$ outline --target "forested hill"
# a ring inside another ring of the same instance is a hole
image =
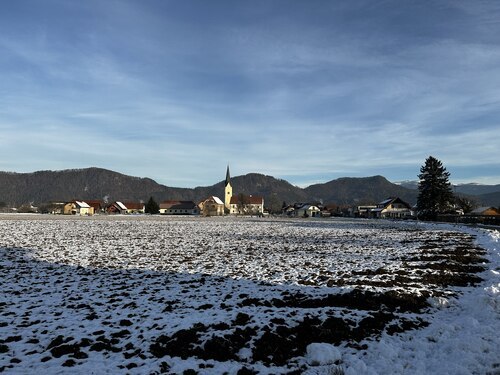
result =
[[[108,201],[146,201],[151,195],[158,201],[170,199],[199,201],[208,196],[213,195],[223,198],[224,188],[223,180],[213,186],[197,187],[193,189],[168,187],[160,184],[151,179],[128,176],[113,171],[97,168],[54,171],[40,171],[32,173],[22,173],[0,172],[0,202],[4,202],[13,207],[30,202],[37,204],[58,201],[97,199]],[[378,202],[390,196],[398,196],[412,204],[416,201],[417,192],[392,183],[381,176],[361,178],[342,178],[322,184],[312,185],[304,189],[295,186],[284,180],[261,174],[251,173],[246,175],[233,177],[231,181],[234,195],[241,193],[265,196],[266,205],[280,205],[284,202],[317,202],[341,204],[365,204]]]
[[[56,171],[40,171],[32,173],[16,173],[0,172],[0,200],[11,206],[17,206],[30,202],[37,204],[49,202],[62,202],[77,199],[97,199],[111,201],[115,200],[132,201],[144,200],[151,196],[170,196],[174,199],[179,199],[190,193],[192,189],[171,188],[158,184],[153,179],[133,177],[100,168],[83,169]]]
[[[408,189],[392,183],[382,176],[372,176],[374,177],[356,178],[340,178],[326,183],[313,185],[305,188],[306,194],[314,200],[321,200],[325,202],[334,202],[338,204],[369,204],[381,201],[388,197],[399,197],[411,204],[416,203],[418,192],[414,190]]]
[[[460,184],[452,186],[454,194],[464,196],[473,201],[477,205],[500,207],[500,184],[492,185],[486,185],[474,183],[467,184]],[[411,190],[415,190],[418,189],[418,181],[405,181],[398,184],[401,186]]]

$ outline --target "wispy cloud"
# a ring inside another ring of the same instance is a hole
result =
[[[460,1],[445,1],[433,4],[390,2],[319,3],[311,4],[257,1],[251,5],[224,1],[207,4],[196,2],[88,2],[74,5],[50,0],[42,6],[35,3],[28,10],[17,4],[9,4],[0,17],[0,161],[0,168],[20,171],[97,165],[140,176],[150,176],[166,184],[186,186],[204,185],[218,181],[215,171],[230,162],[235,173],[259,172],[292,179],[297,184],[347,175],[391,174],[393,180],[410,178],[430,153],[441,159],[462,178],[474,179],[474,168],[478,178],[500,181],[499,169],[492,168],[489,176],[479,165],[497,166],[494,145],[498,143],[500,42],[493,36],[500,32],[498,4],[488,1],[473,5]],[[74,148],[72,141],[91,146]]]

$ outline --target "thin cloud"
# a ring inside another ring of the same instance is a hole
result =
[[[230,161],[235,174],[253,172],[291,177],[298,184],[346,175],[357,176],[386,173],[394,180],[412,177],[429,154],[438,156],[462,178],[474,179],[474,168],[478,178],[500,181],[494,147],[499,142],[498,123],[500,43],[492,35],[500,33],[499,6],[488,1],[472,6],[467,2],[444,1],[437,4],[360,2],[336,4],[321,1],[316,5],[282,2],[231,3],[117,2],[70,4],[50,1],[23,11],[15,4],[9,4],[0,17],[0,114],[0,155],[2,170],[27,170],[96,165],[135,175],[148,176],[167,184],[185,186],[206,185],[220,180],[213,172]],[[53,141],[60,138],[77,140],[92,147],[76,148]],[[491,166],[490,178],[479,165]]]

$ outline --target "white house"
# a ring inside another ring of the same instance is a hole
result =
[[[304,204],[303,206],[296,208],[293,212],[293,216],[300,217],[320,217],[321,215],[321,211],[317,206],[309,204]]]
[[[138,202],[126,202],[122,204],[126,207],[126,213],[129,214],[141,214],[145,213],[145,207],[144,203]]]
[[[379,203],[376,208],[370,211],[371,217],[380,218],[408,218],[414,215],[410,205],[397,197],[391,197]]]
[[[377,205],[361,205],[349,210],[350,213],[352,217],[367,218],[371,216],[371,214],[372,210],[377,209]]]
[[[199,209],[197,205],[192,201],[165,201],[160,204],[160,214],[171,215],[199,215]]]

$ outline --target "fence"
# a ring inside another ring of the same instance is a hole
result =
[[[489,215],[485,216],[473,215],[439,215],[437,219],[440,221],[454,223],[473,224],[492,225],[496,226],[500,226],[500,215]]]

